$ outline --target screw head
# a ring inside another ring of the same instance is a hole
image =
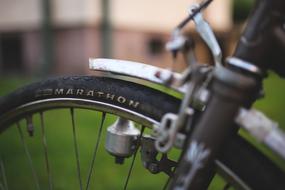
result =
[[[154,174],[159,173],[159,169],[158,164],[154,163],[150,163],[148,168],[150,172]]]
[[[124,159],[124,157],[116,156],[115,157],[115,163],[118,164],[122,165],[124,162],[125,157]]]

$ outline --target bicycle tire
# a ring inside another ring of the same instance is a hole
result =
[[[8,125],[24,116],[22,114],[31,114],[36,111],[42,111],[56,107],[64,107],[65,101],[84,100],[84,106],[92,108],[92,102],[103,103],[102,108],[107,104],[115,107],[116,113],[122,116],[129,113],[135,120],[141,116],[146,117],[145,121],[149,122],[159,122],[162,116],[166,113],[170,112],[175,113],[178,111],[180,100],[174,97],[157,90],[138,84],[131,82],[115,79],[101,77],[87,76],[75,76],[73,77],[61,77],[50,79],[40,82],[35,83],[19,89],[12,93],[0,99],[0,132],[4,132]],[[280,189],[285,187],[284,182],[284,173],[268,159],[247,142],[241,139],[238,135],[227,145],[221,156],[218,160],[223,166],[232,172],[235,176],[249,187],[253,189],[268,189],[268,187],[275,189]],[[44,106],[37,106],[33,109],[26,109],[34,103],[41,104],[46,103]],[[57,100],[55,104],[49,105],[48,103]],[[122,109],[118,111],[117,108]]]

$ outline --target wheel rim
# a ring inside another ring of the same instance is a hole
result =
[[[53,99],[49,99],[31,102],[18,107],[0,117],[1,135],[6,133],[4,132],[13,121],[16,125],[20,139],[22,145],[31,171],[35,189],[41,189],[41,180],[34,165],[32,156],[28,147],[27,138],[24,133],[23,117],[25,121],[30,116],[38,114],[41,131],[41,141],[44,151],[44,158],[46,167],[45,171],[47,176],[46,183],[48,183],[48,189],[53,189],[54,185],[50,167],[47,142],[45,132],[46,128],[44,120],[45,120],[44,116],[46,112],[55,110],[70,109],[72,132],[73,130],[73,140],[76,162],[77,178],[79,186],[79,189],[88,189],[90,188],[89,184],[92,179],[92,166],[89,167],[88,175],[83,179],[81,170],[79,151],[77,139],[77,131],[78,126],[76,126],[74,116],[74,109],[79,110],[89,110],[98,112],[98,111],[102,113],[101,123],[96,142],[93,151],[95,155],[98,150],[102,128],[104,124],[105,113],[112,114],[132,120],[140,124],[149,128],[153,128],[157,123],[156,121],[139,113],[117,106],[101,102],[83,99],[69,98],[57,98]],[[3,190],[9,183],[9,178],[7,183],[5,168],[2,153],[1,156],[1,162],[2,178],[6,178],[3,181]],[[127,175],[126,181],[123,186],[126,190],[129,184],[128,182],[133,168],[132,163]],[[96,162],[96,156],[92,158],[92,163]],[[132,160],[135,161],[135,155]],[[101,147],[103,144],[101,141]]]
[[[102,102],[90,100],[74,98],[55,98],[51,99],[47,99],[38,101],[31,102],[18,107],[11,111],[5,114],[0,117],[0,132],[2,132],[8,127],[3,127],[22,118],[26,118],[27,115],[33,115],[39,113],[42,118],[43,117],[43,113],[52,110],[62,108],[69,109],[73,110],[74,108],[78,109],[82,109],[99,111],[103,113],[113,114],[130,119],[130,118],[134,121],[148,127],[148,128],[152,129],[158,125],[158,122],[151,118],[141,114],[128,109]],[[80,189],[85,189],[90,182],[92,175],[92,169],[89,169],[88,180],[83,181],[80,167],[80,163],[78,145],[76,141],[76,127],[74,124],[74,119],[72,115],[72,126],[73,130],[74,146],[76,158],[77,176]],[[44,148],[46,170],[47,170],[49,189],[51,189],[54,185],[51,178],[50,169],[47,152],[46,139],[45,135],[42,134],[42,145]],[[2,158],[0,158],[1,164],[0,162],[2,173],[3,183],[3,187],[7,186],[7,182],[6,177],[4,166]],[[23,132],[20,125],[16,122],[17,126],[24,149],[27,149],[27,146],[23,138]],[[40,185],[37,178],[38,178],[34,168],[30,167],[31,168],[33,177],[36,185],[35,184],[36,189],[40,189]],[[242,181],[232,179],[237,182],[237,187],[246,189]],[[31,163],[32,161],[30,153],[25,150],[26,157],[28,158],[29,165],[33,165]],[[225,176],[227,173],[232,177],[230,173],[226,171],[222,168]],[[129,182],[127,182],[123,185],[125,190]],[[98,140],[95,145],[95,149],[98,149]],[[44,128],[44,124],[41,124],[42,132],[43,133]],[[131,170],[129,170],[127,174],[132,173]],[[41,122],[44,120],[41,118]],[[98,135],[98,139],[101,137]],[[128,176],[126,182],[129,178]],[[132,159],[135,160],[135,157]],[[132,165],[130,168],[132,169]]]
[[[0,119],[0,132],[4,130],[7,125],[24,116],[25,115],[33,114],[35,112],[44,111],[57,108],[66,108],[70,107],[79,108],[89,109],[114,114],[126,118],[130,118],[134,121],[139,123],[152,129],[158,125],[158,122],[151,118],[134,111],[121,107],[103,102],[96,101],[76,98],[54,98],[52,99],[48,99],[31,102],[18,107],[1,116]]]

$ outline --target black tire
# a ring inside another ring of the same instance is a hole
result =
[[[4,120],[8,120],[4,116],[5,114],[22,105],[32,102],[49,99],[62,98],[74,98],[102,102],[124,108],[141,114],[150,117],[155,120],[159,121],[162,115],[168,112],[175,112],[178,110],[179,100],[173,97],[149,88],[145,88],[142,86],[132,83],[120,80],[116,80],[108,78],[101,78],[95,77],[84,76],[80,77],[63,77],[50,79],[45,81],[32,84],[17,90],[7,96],[0,99],[0,132],[4,127]]]
[[[180,104],[180,100],[174,97],[154,89],[130,82],[114,79],[100,77],[86,76],[78,77],[63,77],[51,79],[45,81],[32,84],[22,88],[0,99],[0,132],[5,130],[8,125],[23,117],[26,112],[14,112],[18,109],[33,102],[37,102],[46,100],[50,101],[56,99],[65,98],[87,100],[105,103],[119,107],[144,116],[158,122],[165,113],[169,112],[176,113]],[[285,189],[285,174],[268,159],[242,138],[237,136],[228,144],[219,159],[224,166],[230,170],[252,189]],[[23,110],[28,112],[43,111],[39,109],[49,109],[52,107],[39,107],[34,110]]]

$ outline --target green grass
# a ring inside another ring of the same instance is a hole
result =
[[[284,113],[285,109],[285,80],[278,77],[277,75],[271,74],[269,78],[270,79],[265,80],[264,83],[264,87],[265,95],[264,99],[260,100],[255,103],[254,107],[262,111],[268,116],[272,119],[278,122],[281,128],[285,129],[285,117]]]
[[[54,189],[79,189],[79,183],[77,179],[76,161],[73,143],[72,131],[72,127],[69,110],[63,109],[61,110],[45,112],[45,121],[49,158],[52,177],[54,184]],[[33,178],[21,141],[17,127],[13,126],[0,136],[0,155],[2,160],[5,164],[5,168],[9,189],[36,189],[33,183]],[[131,160],[127,158],[124,165],[114,165],[114,158],[107,153],[104,148],[104,138],[107,131],[103,130],[102,140],[99,149],[99,153],[95,163],[95,169],[93,172],[90,189],[122,189]],[[94,112],[88,112],[76,109],[75,114],[75,118],[81,167],[81,172],[83,184],[85,185],[95,144],[97,139],[100,113]],[[273,74],[265,83],[266,98],[255,104],[255,107],[262,110],[269,116],[280,123],[281,126],[285,127],[285,119],[284,114],[285,102],[283,98],[285,94],[285,82]],[[40,121],[39,115],[33,115],[35,129],[34,133],[34,137],[29,137],[25,127],[25,121],[20,122],[22,130],[24,134],[26,142],[31,151],[31,156],[34,162],[37,173],[39,173],[39,180],[42,189],[48,189],[48,185],[47,174],[45,166],[44,150],[42,144]],[[129,184],[129,189],[162,189],[160,187],[167,178],[164,174],[153,175],[144,169],[140,160],[140,154],[137,155],[135,168]],[[0,81],[0,96],[30,81],[29,79],[7,79],[2,78]],[[209,190],[222,189],[225,182],[217,175]],[[108,114],[104,127],[105,128],[114,122],[115,117]],[[262,148],[267,154],[274,155],[269,150]],[[277,161],[279,157],[273,156]],[[175,158],[178,153],[174,153]],[[250,137],[249,139],[256,144]]]

